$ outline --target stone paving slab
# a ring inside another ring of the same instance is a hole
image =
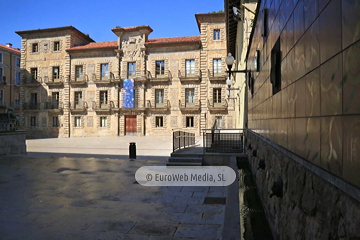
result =
[[[222,188],[205,187],[145,187],[135,183],[134,174],[139,167],[153,165],[164,165],[164,160],[144,160],[130,161],[126,159],[62,158],[0,157],[0,239],[117,239],[221,239],[221,235],[225,209],[224,205],[203,205],[204,197],[212,195],[221,196],[227,192]]]

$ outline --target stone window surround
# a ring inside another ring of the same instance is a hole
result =
[[[60,128],[61,126],[60,120],[60,116],[58,115],[51,115],[49,119],[50,124],[48,125],[52,128]],[[56,117],[58,118],[57,122],[58,126],[54,126],[54,118]]]
[[[110,127],[110,123],[109,119],[110,120],[109,116],[103,115],[102,115],[98,117],[98,125],[97,123],[98,128],[103,129],[109,129]],[[107,119],[105,120],[106,126],[101,126],[102,124],[102,118],[103,118]]]
[[[51,48],[52,52],[61,52],[62,43],[61,40],[55,40],[51,42]],[[59,43],[59,49],[57,50],[55,50],[55,43],[59,42],[57,43]]]
[[[74,128],[84,128],[84,117],[79,115],[73,115],[72,122],[73,129]],[[80,118],[80,126],[76,126],[76,119],[79,118]]]
[[[165,117],[163,116],[158,115],[160,116],[154,116],[155,121],[153,122],[155,122],[155,126],[154,127],[159,129],[160,128],[165,128]],[[161,120],[162,126],[158,126],[157,123],[157,119],[159,119],[159,118],[163,119]]]

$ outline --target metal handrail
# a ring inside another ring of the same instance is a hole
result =
[[[173,131],[173,152],[174,152],[182,148],[185,148],[196,145],[195,144],[195,133],[188,132],[182,131]]]

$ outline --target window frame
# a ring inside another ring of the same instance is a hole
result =
[[[109,63],[103,63],[101,64],[100,65],[100,79],[103,80],[107,80],[109,77]]]
[[[185,124],[186,128],[193,128],[195,124],[194,123],[194,116],[186,116],[186,126]]]
[[[108,91],[106,90],[102,90],[104,91],[99,91],[99,100],[100,106],[104,104],[108,104]]]
[[[164,89],[155,89],[155,107],[162,107],[164,106],[165,100],[164,93],[165,93]],[[160,95],[162,96],[159,96]]]
[[[214,41],[218,41],[221,40],[221,30],[219,29],[214,29],[213,32],[213,39]]]
[[[99,119],[100,122],[99,123],[100,128],[107,128],[108,122],[107,117],[103,116],[102,115]]]
[[[4,68],[2,67],[0,67],[0,82],[3,82],[4,70]]]
[[[156,128],[160,128],[164,127],[164,117],[162,116],[155,116],[155,126]]]
[[[220,88],[213,88],[213,102],[214,106],[219,105],[221,105],[221,97],[222,89]]]
[[[195,106],[195,88],[185,88],[185,102],[186,106],[191,107],[191,106]]]
[[[155,61],[155,73],[156,77],[160,77],[165,76],[165,61],[163,60],[159,61]]]
[[[4,89],[0,89],[0,102],[2,105],[5,101],[4,102],[5,99],[5,95],[4,97],[5,93]]]
[[[81,118],[80,116],[75,116],[74,119],[74,127],[78,127],[78,128],[82,127],[82,123]]]
[[[81,105],[81,107],[83,103],[82,99],[83,99],[82,95],[82,91],[75,91],[74,94],[74,99],[75,109],[77,105]]]
[[[30,72],[32,79],[33,80],[37,80],[38,76],[38,68],[30,68]]]
[[[3,54],[4,53],[0,52],[0,63],[3,63]]]
[[[16,71],[15,74],[15,85],[18,86],[20,85],[21,74],[20,71]]]
[[[59,117],[57,116],[53,116],[52,127],[59,127]]]
[[[83,65],[75,65],[75,79],[77,80],[81,80],[83,77]],[[80,69],[81,71],[81,72],[79,71]]]
[[[215,120],[217,123],[219,119],[220,120],[220,124],[216,126],[218,127],[216,128],[222,128],[223,126],[223,117],[221,116],[215,116]]]
[[[136,77],[136,62],[128,62],[127,65],[127,76],[128,78],[135,77]]]
[[[186,76],[195,76],[195,59],[189,59],[185,60],[185,72]]]
[[[60,50],[60,41],[54,41],[53,46],[53,51],[55,52],[59,52]]]
[[[52,69],[52,80],[54,81],[55,79],[58,80],[60,79],[60,66],[53,66]]]
[[[30,119],[30,127],[36,127],[36,116],[31,116]]]
[[[32,53],[38,53],[39,51],[39,43],[32,43],[32,45],[31,49]]]
[[[15,63],[16,67],[20,68],[21,66],[21,60],[18,56],[15,61]]]
[[[220,76],[222,73],[222,59],[220,58],[214,58],[213,61],[213,76]]]

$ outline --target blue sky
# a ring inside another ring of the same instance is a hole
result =
[[[92,38],[97,42],[116,40],[116,35],[110,30],[117,26],[126,27],[142,25],[149,25],[154,31],[150,34],[149,38],[154,38],[184,36],[193,36],[200,35],[195,18],[195,13],[205,13],[222,10],[224,9],[224,0],[218,0],[139,0],[135,1],[127,0],[87,1],[81,0],[39,1],[25,0],[0,0],[0,7],[1,11],[0,18],[0,44],[12,43],[14,48],[21,48],[21,38],[14,32],[20,30],[29,30],[67,26],[72,25]]]

